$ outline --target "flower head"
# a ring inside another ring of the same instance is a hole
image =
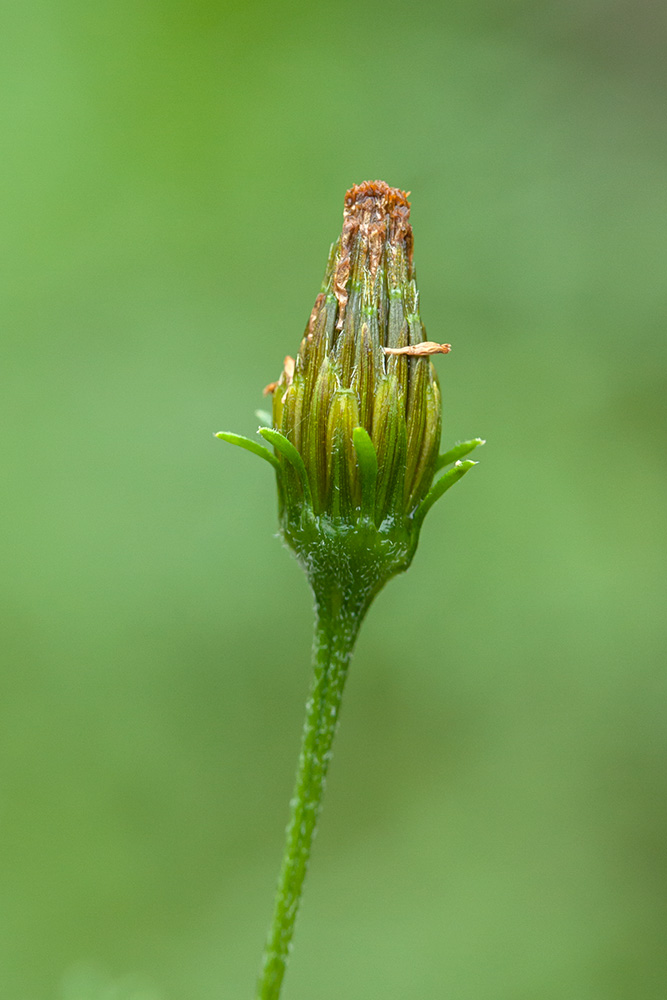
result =
[[[380,181],[356,185],[346,193],[342,234],[332,247],[322,287],[316,299],[295,362],[289,357],[274,392],[273,423],[295,446],[304,460],[316,513],[355,521],[361,508],[361,476],[353,439],[354,428],[363,427],[370,437],[377,455],[378,471],[373,517],[376,524],[409,515],[427,493],[434,474],[440,438],[440,391],[435,370],[427,355],[434,349],[446,353],[450,346],[427,343],[420,313],[413,261],[413,239],[407,194]],[[287,506],[299,505],[299,486],[295,477],[287,478]]]
[[[355,566],[366,549],[370,562],[381,563],[380,583],[410,563],[424,515],[433,502],[475,463],[457,461],[482,441],[475,439],[438,459],[441,430],[441,400],[438,379],[430,356],[451,351],[450,345],[428,341],[421,318],[413,257],[413,237],[407,193],[378,180],[355,185],[345,195],[342,234],[331,247],[324,279],[309,318],[296,358],[286,356],[282,373],[265,391],[273,393],[273,426],[259,431],[276,449],[273,456],[255,441],[250,448],[272,461],[278,473],[281,526],[286,539],[303,561],[312,579],[322,545],[355,553]],[[454,468],[433,484],[437,470],[456,461]],[[218,435],[239,444],[246,440],[222,433]]]

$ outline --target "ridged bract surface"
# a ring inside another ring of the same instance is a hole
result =
[[[315,512],[354,520],[361,507],[360,475],[351,433],[360,425],[369,433],[377,454],[378,470],[375,503],[375,522],[408,516],[427,493],[433,478],[440,439],[440,391],[435,370],[427,357],[385,354],[384,348],[402,348],[423,343],[427,339],[419,311],[419,299],[413,262],[413,238],[407,193],[379,181],[357,184],[346,193],[342,234],[332,246],[322,286],[314,304],[295,362],[289,357],[274,391],[273,424],[296,446],[304,461],[311,487]],[[292,469],[286,468],[286,498],[302,489]]]

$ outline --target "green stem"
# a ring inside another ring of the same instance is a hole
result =
[[[316,602],[316,620],[313,653],[314,678],[310,697],[307,703],[305,721],[290,818],[276,896],[273,918],[264,952],[263,963],[256,994],[257,1000],[278,1000],[290,950],[293,931],[322,800],[343,691],[354,644],[366,607],[345,607],[338,593],[332,593],[328,600]]]

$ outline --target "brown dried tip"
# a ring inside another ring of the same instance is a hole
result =
[[[315,323],[320,311],[322,305],[325,300],[325,296],[324,293],[319,293],[316,298],[308,323],[308,330],[307,339],[312,341]]]
[[[284,367],[283,371],[284,379],[284,383],[288,388],[291,384],[293,379],[295,368],[295,359],[288,355],[284,360]],[[280,383],[279,381],[275,381],[268,384],[263,390],[263,395],[268,395],[274,392]]]
[[[409,210],[410,206],[408,200],[410,193],[397,188],[393,188],[380,179],[375,181],[365,181],[358,185],[353,185],[345,194],[345,207],[346,211],[350,210],[354,205],[360,202],[365,202],[370,198],[378,204],[378,210],[385,214],[398,206],[405,207]]]
[[[395,355],[420,356],[418,357],[428,356],[436,354],[445,354],[450,352],[452,348],[450,344],[439,344],[435,342],[422,342],[418,344],[406,346],[401,348],[395,348],[383,347],[384,354]]]
[[[409,220],[410,211],[409,192],[391,187],[383,181],[377,180],[354,185],[346,192],[344,204],[344,217],[341,238],[341,255],[334,274],[333,285],[340,309],[338,328],[342,328],[348,297],[347,284],[350,274],[355,241],[359,237],[367,255],[367,265],[372,279],[376,275],[385,243],[404,245],[409,267],[412,271],[413,251],[413,235]]]

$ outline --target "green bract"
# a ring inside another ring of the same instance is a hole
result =
[[[483,441],[476,437],[438,458],[441,432],[441,400],[438,379],[429,355],[449,352],[449,346],[427,341],[421,318],[413,261],[413,240],[406,193],[380,182],[366,182],[347,191],[342,234],[331,249],[326,272],[295,360],[288,356],[279,381],[268,388],[273,394],[273,426],[258,431],[274,449],[273,453],[257,442],[222,432],[217,436],[259,454],[276,467],[282,533],[303,564],[319,601],[337,591],[344,604],[350,600],[362,615],[377,591],[392,575],[410,566],[424,516],[435,501],[476,463],[461,460]],[[453,468],[434,481],[437,471],[453,463]]]

